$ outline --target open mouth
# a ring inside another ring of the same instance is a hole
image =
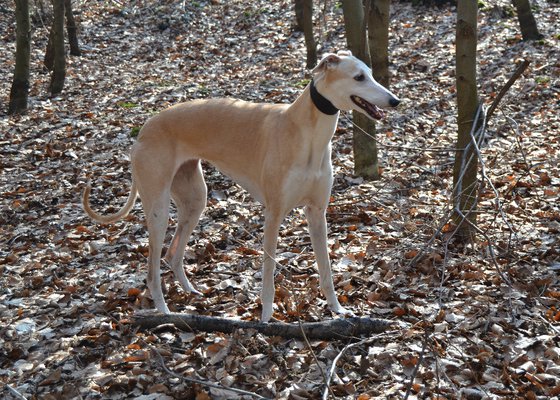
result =
[[[380,108],[373,104],[356,95],[351,95],[351,99],[355,104],[366,112],[371,118],[381,120],[384,116],[384,112]]]

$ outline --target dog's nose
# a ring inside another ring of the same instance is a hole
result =
[[[389,100],[389,102],[390,106],[395,107],[399,105],[401,101],[397,98],[394,97]]]

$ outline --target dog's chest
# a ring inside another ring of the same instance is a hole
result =
[[[328,198],[332,184],[332,167],[331,167],[330,159],[319,168],[295,167],[289,172],[288,177],[283,186],[283,191],[288,204],[292,207],[301,206],[315,201],[319,198]]]

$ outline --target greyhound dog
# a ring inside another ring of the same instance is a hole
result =
[[[82,202],[85,211],[93,220],[108,224],[124,217],[130,212],[139,194],[145,212],[149,237],[149,250],[147,283],[157,311],[169,313],[163,294],[160,278],[160,258],[168,223],[170,202],[172,198],[177,207],[177,227],[165,258],[185,291],[198,293],[185,275],[183,260],[186,244],[206,205],[207,190],[201,167],[201,160],[208,161],[245,188],[253,197],[264,205],[264,254],[261,297],[263,322],[269,321],[273,313],[275,256],[280,225],[287,214],[296,206],[303,206],[308,223],[311,241],[318,266],[321,289],[331,310],[336,313],[351,315],[339,302],[334,288],[327,244],[326,211],[333,181],[331,158],[331,141],[337,125],[339,110],[356,110],[373,119],[383,118],[382,108],[396,107],[401,100],[374,80],[368,66],[347,51],[341,51],[336,54],[327,54],[313,70],[311,82],[292,104],[258,104],[230,99],[193,100],[170,107],[147,121],[131,151],[132,182],[128,201],[117,213],[102,216],[91,209],[89,199],[91,186],[85,187]]]

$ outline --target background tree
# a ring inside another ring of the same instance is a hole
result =
[[[353,112],[352,118],[355,125],[353,132],[354,174],[363,178],[373,180],[379,179],[379,173],[377,144],[374,138],[375,132],[375,123],[364,115],[358,112]],[[371,63],[366,33],[366,21],[364,13],[364,8],[361,0],[342,0],[345,27],[348,46],[354,55],[370,66]]]
[[[78,39],[77,32],[78,31],[76,22],[73,13],[72,4],[72,0],[64,0],[64,5],[66,17],[66,24],[69,44],[70,46],[70,54],[74,56],[81,56],[81,52]]]
[[[519,23],[523,39],[524,40],[537,40],[543,37],[540,33],[537,26],[535,18],[534,18],[529,0],[513,0],[513,3],[517,11]]]
[[[453,174],[453,198],[454,212],[453,219],[458,228],[458,236],[465,240],[472,239],[474,232],[473,226],[476,222],[477,179],[478,159],[476,150],[472,143],[471,131],[474,124],[478,124],[475,118],[479,104],[476,77],[477,20],[477,0],[462,0],[458,2],[457,11],[456,40],[456,78],[458,113],[458,139]],[[471,224],[465,222],[466,218]]]
[[[295,9],[297,29],[303,31],[306,45],[307,52],[306,67],[309,69],[313,68],[317,63],[317,45],[314,37],[313,28],[313,22],[312,18],[313,14],[313,7],[312,0],[295,0]]]
[[[12,114],[24,112],[27,108],[29,86],[30,68],[30,43],[31,37],[29,10],[29,4],[28,0],[15,0],[16,7],[15,11],[16,19],[16,58],[14,74],[10,94],[8,113]]]
[[[389,22],[390,4],[390,0],[366,0],[367,22],[367,31],[372,70],[374,78],[385,87],[389,89],[389,68],[388,45]]]
[[[56,95],[62,91],[64,84],[65,76],[66,72],[65,67],[64,30],[64,0],[53,0],[53,22],[51,28],[50,38],[52,38],[52,72],[50,86],[49,88],[52,95]]]

